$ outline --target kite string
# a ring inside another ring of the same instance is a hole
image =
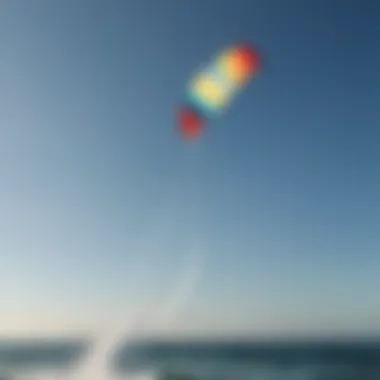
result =
[[[201,187],[200,169],[201,157],[198,150],[187,152],[184,164],[184,170],[182,172],[185,176],[184,181],[179,181],[174,187],[177,194],[182,201],[181,203],[187,203],[186,212],[188,217],[180,218],[191,225],[185,227],[185,231],[191,236],[186,237],[191,240],[190,251],[185,254],[183,269],[178,271],[180,275],[177,284],[173,285],[174,292],[172,292],[161,300],[159,310],[144,310],[144,306],[137,314],[137,323],[127,326],[124,323],[115,329],[111,328],[105,336],[96,342],[92,352],[83,364],[82,373],[89,373],[104,371],[105,361],[105,357],[118,348],[120,341],[128,337],[133,341],[137,334],[149,327],[162,327],[162,324],[167,325],[179,314],[193,293],[200,280],[203,269],[203,243],[202,234],[200,228],[200,204],[202,185]],[[149,281],[153,287],[153,281]],[[185,183],[185,189],[182,188]],[[173,200],[170,196],[168,199]],[[152,254],[148,255],[152,258]]]
[[[185,206],[184,210],[180,207],[177,211],[177,223],[184,223],[183,227],[186,232],[185,238],[187,249],[184,253],[182,268],[178,269],[179,276],[176,283],[172,287],[173,291],[169,291],[169,296],[162,298],[157,308],[149,313],[149,316],[154,315],[154,323],[150,326],[159,327],[163,327],[168,326],[182,310],[194,292],[200,280],[204,265],[204,247],[202,235],[200,229],[200,212],[199,201],[201,198],[201,186],[199,166],[201,164],[199,150],[185,152],[182,174],[185,178],[178,174],[178,186],[179,206]],[[180,215],[183,211],[185,215]]]

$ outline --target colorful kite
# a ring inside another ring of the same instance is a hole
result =
[[[227,107],[229,106],[235,97],[241,90],[258,73],[260,66],[260,58],[258,52],[250,46],[245,44],[241,44],[222,51],[212,62],[212,63],[194,77],[191,81],[187,92],[186,103],[179,111],[177,117],[177,122],[179,130],[182,136],[187,139],[194,140],[200,137],[204,129],[205,121],[218,115]]]

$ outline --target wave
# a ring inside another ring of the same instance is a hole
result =
[[[322,366],[314,367],[303,366],[284,368],[268,365],[234,366],[222,366],[212,368],[192,367],[187,370],[157,369],[150,369],[130,371],[116,375],[110,376],[108,380],[380,380],[380,371],[374,372],[364,368],[358,369],[348,367],[336,367]],[[27,372],[4,373],[0,375],[0,380],[57,380],[56,374],[45,371],[25,371]]]

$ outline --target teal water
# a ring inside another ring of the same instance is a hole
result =
[[[173,343],[154,343],[150,342],[123,348],[113,362],[113,371],[110,377],[130,379],[131,374],[150,371],[155,374],[154,379],[238,380],[380,380],[380,343],[327,343],[323,344],[289,343]],[[88,347],[82,342],[26,343],[7,342],[0,344],[0,378],[4,380],[17,380],[29,373],[36,380],[38,372],[61,371],[80,361],[85,354]]]

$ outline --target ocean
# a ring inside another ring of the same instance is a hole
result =
[[[354,343],[262,343],[232,342],[206,343],[140,342],[140,343],[122,348],[113,363],[113,374],[109,377],[133,379],[141,373],[152,374],[144,378],[155,380],[313,380],[380,380],[380,342]],[[15,380],[28,378],[39,379],[37,374],[64,370],[84,356],[87,346],[82,342],[52,342],[38,343],[2,342],[0,346],[0,380]]]

